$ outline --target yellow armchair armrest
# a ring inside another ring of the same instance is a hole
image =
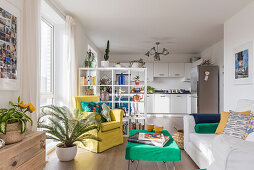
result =
[[[122,122],[123,114],[124,116],[124,111],[121,109],[111,109],[110,112],[111,120],[113,121]]]

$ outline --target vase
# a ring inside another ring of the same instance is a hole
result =
[[[6,130],[6,134],[4,134],[0,133],[0,138],[4,140],[5,142],[5,144],[11,144],[19,142],[23,140],[25,136],[25,133],[21,134],[21,126],[19,122],[15,122],[17,123],[7,124]]]
[[[60,161],[72,161],[75,157],[77,153],[77,145],[75,145],[71,147],[66,147],[66,148],[58,146],[56,148],[56,152],[57,156]]]
[[[101,67],[109,67],[109,61],[101,61]]]

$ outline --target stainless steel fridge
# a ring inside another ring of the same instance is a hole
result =
[[[191,107],[192,113],[219,113],[219,70],[218,66],[196,66],[198,67],[193,67],[191,73]]]

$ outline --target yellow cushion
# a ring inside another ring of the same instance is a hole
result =
[[[227,123],[229,115],[229,112],[221,112],[221,117],[220,122],[216,130],[215,134],[222,134],[223,131]],[[251,112],[249,109],[248,111],[241,112],[237,112],[240,114],[249,115],[251,114]]]
[[[113,129],[120,128],[120,122],[114,121],[109,121],[111,122],[106,122],[102,123],[102,127],[101,128],[102,132],[105,132]]]

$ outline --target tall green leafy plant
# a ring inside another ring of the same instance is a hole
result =
[[[90,139],[98,141],[101,141],[101,139],[91,134],[88,134],[88,132],[95,129],[99,130],[100,128],[100,122],[96,120],[97,113],[92,113],[85,117],[82,116],[82,110],[75,110],[73,114],[67,107],[49,106],[43,106],[42,109],[41,115],[38,120],[38,127],[43,129],[47,134],[47,139],[52,139],[56,141],[60,142],[60,147],[73,147],[75,142],[81,142],[84,146],[86,145],[85,140]],[[46,117],[49,121],[49,123],[48,123],[42,119]]]
[[[109,57],[109,51],[110,53],[109,46],[109,39],[107,42],[107,46],[105,50],[104,60],[107,61],[108,61]]]
[[[0,132],[4,134],[6,134],[7,126],[9,124],[11,124],[19,122],[21,126],[21,133],[24,133],[26,130],[26,124],[28,121],[31,125],[31,126],[33,125],[33,121],[31,119],[26,113],[28,112],[33,113],[31,112],[35,111],[35,107],[30,103],[28,104],[24,104],[23,101],[22,102],[19,96],[18,98],[18,102],[19,103],[15,104],[11,101],[9,103],[11,106],[11,108],[9,109],[4,108],[0,109]]]

